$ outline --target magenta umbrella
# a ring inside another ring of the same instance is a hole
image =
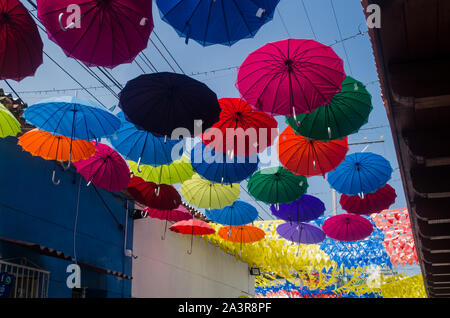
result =
[[[124,159],[113,149],[106,145],[92,141],[96,146],[96,152],[94,156],[86,160],[77,161],[74,165],[76,166],[77,170],[87,181],[89,186],[91,183],[100,188],[110,191],[119,191],[127,188],[130,181],[130,170]]]
[[[37,12],[40,20],[46,28],[49,38],[61,47],[68,56],[79,60],[88,66],[100,66],[113,68],[121,64],[132,62],[139,53],[146,48],[151,33],[153,29],[152,6],[151,0],[37,0]]]
[[[371,222],[367,219],[361,216],[354,214],[345,214],[347,213],[333,216],[329,218],[323,223],[322,228],[326,235],[331,238],[340,241],[358,241],[370,236],[373,230],[373,226]]]
[[[239,69],[236,85],[243,99],[257,109],[273,115],[281,115],[293,117],[300,113],[310,113],[319,107],[330,103],[332,97],[342,89],[342,83],[346,75],[343,66],[343,61],[331,48],[313,40],[288,39],[267,44],[249,55]]]
[[[165,220],[165,226],[164,235],[160,237],[164,241],[167,229],[167,225],[168,221],[177,222],[186,220],[193,219],[193,215],[181,204],[178,208],[170,210],[161,210],[153,208],[147,207],[142,211],[152,218],[156,218],[161,220]]]

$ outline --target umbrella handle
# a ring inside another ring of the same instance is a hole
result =
[[[60,13],[59,17],[58,15],[58,20],[60,27],[62,31],[66,31],[74,26],[79,22],[81,21],[81,19],[83,16],[78,17],[77,19],[65,27],[63,26],[62,19],[64,15],[64,13]]]
[[[71,163],[71,153],[69,155],[69,159],[67,167],[66,165],[65,167],[64,163],[62,163],[62,166],[65,171],[69,169],[70,169]]]
[[[56,170],[53,170],[52,177],[52,181],[54,185],[59,185],[61,181],[59,178],[58,181],[55,181],[56,174]]]
[[[139,157],[137,164],[137,171],[140,173],[144,172],[143,171],[140,166],[141,161],[141,157]]]
[[[191,244],[190,248],[187,252],[190,256],[192,254],[193,240],[193,233],[191,236]]]
[[[163,235],[161,236],[161,240],[165,240],[166,236],[167,228],[167,222],[168,222],[166,219],[165,224],[165,229]]]

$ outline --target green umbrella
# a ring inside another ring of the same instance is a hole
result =
[[[187,180],[191,178],[194,174],[192,166],[188,158],[183,155],[181,158],[172,162],[171,164],[158,166],[156,167],[148,165],[143,165],[141,164],[139,169],[143,172],[139,172],[137,165],[134,161],[128,161],[130,168],[134,175],[140,177],[146,181],[153,182],[157,184],[171,184],[182,183]]]
[[[368,122],[368,118],[373,108],[371,95],[362,83],[347,75],[343,83],[341,92],[335,95],[329,104],[318,108],[314,112],[307,114],[300,114],[295,117],[286,117],[286,121],[294,130],[298,134],[312,139],[326,141],[340,139],[357,132],[362,126]]]
[[[20,124],[14,116],[4,105],[0,103],[0,138],[4,138],[10,136],[16,136],[21,130],[21,126]]]
[[[290,203],[300,198],[306,191],[308,187],[308,183],[306,177],[294,174],[290,171],[280,166],[278,167],[272,167],[263,169],[258,171],[249,179],[247,187],[250,193],[255,199],[263,202],[269,204]]]

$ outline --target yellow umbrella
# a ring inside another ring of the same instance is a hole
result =
[[[175,161],[168,165],[155,166],[147,165],[140,165],[138,170],[137,162],[132,161],[128,161],[130,168],[134,175],[139,177],[149,182],[153,182],[157,184],[172,184],[181,183],[191,178],[194,174],[192,166],[188,158],[184,156],[179,159]]]
[[[230,205],[239,198],[240,192],[240,186],[237,182],[231,185],[227,185],[219,183],[214,183],[208,180],[201,178],[198,174],[194,174],[192,178],[182,183],[181,188],[181,193],[184,199],[185,199],[191,204],[199,208],[210,209],[220,209]]]
[[[21,130],[21,126],[20,124],[14,116],[4,105],[0,103],[0,138],[4,138],[10,136],[16,136]]]

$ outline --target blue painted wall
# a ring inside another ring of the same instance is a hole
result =
[[[127,274],[132,275],[132,260],[124,255],[125,230],[121,230],[93,188],[86,186],[86,181],[72,168],[65,172],[58,165],[56,175],[62,181],[59,186],[53,185],[51,178],[54,162],[30,155],[17,145],[17,138],[0,139],[0,236],[40,244],[63,252],[74,257],[74,230],[79,184],[81,179],[79,210],[76,235],[76,258],[80,261]],[[50,272],[49,297],[72,297],[72,291],[66,287],[67,274],[66,269],[70,262],[42,255],[16,246],[9,243],[0,243],[0,258],[25,257]],[[81,285],[91,291],[95,290],[107,297],[131,297],[131,280],[120,280],[113,276],[81,267]],[[109,192],[98,189],[101,195],[120,223],[125,227],[127,215],[127,248],[132,249],[133,223],[126,210],[126,199],[122,194]],[[133,210],[133,202],[129,200],[129,211]]]

